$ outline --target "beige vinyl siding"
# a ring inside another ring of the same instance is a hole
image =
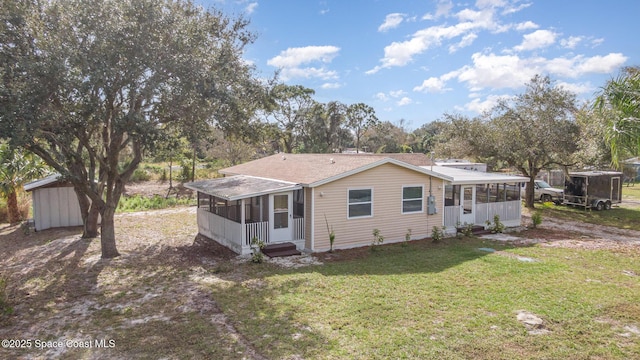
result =
[[[315,208],[315,226],[314,251],[325,251],[329,249],[329,241],[325,221],[325,214],[330,225],[334,229],[336,236],[334,248],[349,248],[370,245],[373,239],[372,232],[374,228],[380,229],[380,233],[385,239],[385,243],[403,241],[408,230],[412,228],[412,239],[419,239],[429,237],[433,226],[441,226],[443,222],[443,199],[442,195],[443,183],[441,179],[432,178],[432,192],[436,198],[437,214],[427,216],[427,206],[426,199],[429,194],[429,176],[392,164],[384,164],[374,168],[315,188],[315,197],[313,201]],[[347,210],[348,189],[362,189],[371,187],[373,195],[373,217],[368,217],[348,219]],[[415,186],[420,185],[424,186],[423,212],[402,214],[402,193],[403,185]]]
[[[305,229],[305,250],[312,250],[312,235],[311,237],[312,231],[312,208],[313,204],[312,197],[312,188],[304,188],[304,213],[305,221],[304,219],[305,225],[304,223]]]

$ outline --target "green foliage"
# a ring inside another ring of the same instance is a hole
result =
[[[372,233],[373,237],[372,245],[370,249],[372,250],[370,251],[375,251],[377,250],[377,246],[382,245],[384,241],[384,238],[382,234],[381,236],[380,230],[376,228],[377,229],[374,229]]]
[[[456,229],[461,229],[463,236],[468,237],[472,237],[473,235],[473,224],[470,224],[466,222],[464,224],[460,224],[460,222],[458,222],[456,227],[458,228]]]
[[[151,178],[150,174],[145,169],[137,168],[133,173],[130,179],[131,182],[147,181],[151,179]]]
[[[532,223],[532,227],[535,228],[541,224],[542,222],[542,212],[538,211],[536,211],[531,215]]]
[[[434,226],[432,229],[431,236],[432,242],[436,243],[442,241],[444,238],[444,232],[445,228],[444,226],[442,227]]]
[[[618,78],[608,81],[606,85],[601,91],[594,105],[604,116],[606,120],[605,129],[605,138],[611,150],[611,154],[612,162],[618,166],[621,160],[621,155],[628,154],[636,154],[640,153],[640,105],[640,66],[624,68]]]
[[[195,205],[195,199],[179,198],[171,197],[167,198],[157,195],[150,197],[136,195],[134,196],[124,196],[121,198],[117,208],[117,212],[133,212],[168,208],[172,207],[181,206]]]
[[[185,182],[190,181],[192,177],[192,169],[191,164],[188,159],[183,159],[180,163],[181,170],[179,175],[178,177],[180,181]]]
[[[408,246],[408,242],[411,240],[412,230],[410,227],[407,231],[406,235],[405,233],[405,238],[403,243],[402,246],[404,247]]]
[[[333,247],[335,239],[335,233],[332,225],[331,228],[328,223],[328,221],[325,213],[325,221],[329,238],[330,244],[330,248],[329,252],[333,252]]]
[[[500,220],[500,219],[499,215],[495,214],[493,220],[493,224],[489,221],[486,222],[489,227],[489,230],[493,233],[503,233],[505,226]]]
[[[266,245],[264,241],[260,240],[256,237],[253,237],[251,241],[251,245],[250,245],[252,254],[251,259],[252,263],[263,263],[264,259],[264,255],[262,251]]]

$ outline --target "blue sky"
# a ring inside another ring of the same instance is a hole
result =
[[[195,0],[206,7],[214,6],[230,15],[244,14],[251,22],[249,28],[258,35],[256,42],[248,47],[245,56],[266,78],[279,68],[281,81],[291,85],[301,85],[316,90],[315,100],[322,102],[336,100],[346,104],[362,102],[374,107],[379,120],[397,122],[403,118],[410,129],[440,118],[445,112],[474,116],[491,107],[500,98],[524,92],[524,85],[536,74],[548,75],[557,83],[576,93],[581,100],[587,100],[624,66],[640,65],[639,24],[640,0],[482,0],[461,2],[446,0],[401,1],[389,0]]]

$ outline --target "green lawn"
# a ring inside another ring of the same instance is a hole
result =
[[[609,226],[640,231],[640,204],[631,204],[627,203],[620,205],[615,205],[609,210],[599,211],[588,209],[586,210],[582,207],[577,206],[545,204],[536,203],[535,206],[537,209],[542,211],[543,217],[551,217],[582,222]],[[623,192],[624,199],[627,198]]]
[[[629,186],[623,185],[622,191],[623,197],[623,199],[638,200],[640,200],[640,183],[636,184],[632,185],[634,186]]]
[[[446,359],[513,359],[536,358],[561,359],[619,359],[640,358],[640,335],[629,331],[640,328],[640,293],[639,288],[640,256],[637,252],[620,252],[551,248],[538,246],[517,248],[474,239],[450,239],[438,244],[421,242],[383,247],[380,252],[356,251],[334,255],[349,258],[296,270],[284,270],[268,264],[254,265],[251,280],[222,282],[212,286],[213,295],[223,311],[258,352],[270,358],[338,358],[361,359],[383,358]],[[547,334],[532,336],[516,318],[517,310],[526,310],[544,318]],[[480,251],[481,247],[491,247],[502,251],[495,253]],[[532,258],[534,262],[520,261],[517,256]]]

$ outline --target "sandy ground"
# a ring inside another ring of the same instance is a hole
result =
[[[221,351],[237,354],[239,358],[262,358],[234,327],[206,289],[212,284],[255,286],[252,272],[256,269],[246,257],[239,257],[224,248],[197,236],[194,206],[174,209],[116,215],[116,234],[121,257],[109,260],[101,260],[99,239],[82,239],[80,228],[53,229],[27,234],[18,226],[0,225],[0,277],[6,279],[8,302],[12,307],[12,314],[1,318],[0,339],[37,339],[49,341],[94,341],[98,339],[115,340],[115,347],[106,349],[82,349],[66,346],[44,349],[0,349],[0,358],[23,358],[28,359],[69,358],[112,359],[171,354],[172,348],[159,348],[155,355],[145,342],[152,341],[154,347],[164,343],[171,347],[177,333],[190,338],[202,333],[220,334]],[[511,233],[496,239],[519,244],[537,243],[543,246],[640,251],[640,232],[545,218],[539,229]],[[268,261],[274,266],[293,267],[322,264],[323,259],[332,259],[337,255],[322,254],[318,256],[302,256]],[[174,357],[203,357],[197,353],[177,353]],[[195,322],[203,328],[190,329]],[[522,223],[531,223],[526,215]],[[355,249],[352,256],[358,256],[359,249]],[[349,250],[339,256],[349,256]]]

